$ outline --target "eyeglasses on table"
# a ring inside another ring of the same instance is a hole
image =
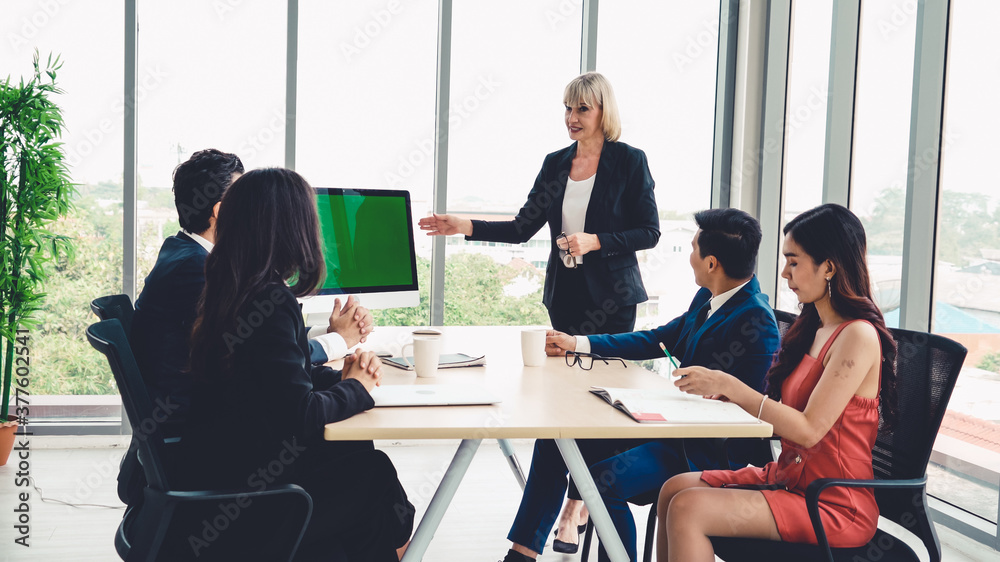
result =
[[[622,358],[612,357],[604,357],[597,354],[571,351],[567,351],[565,354],[566,365],[571,367],[578,364],[582,370],[588,371],[592,369],[595,360],[601,361],[608,365],[615,361],[619,362],[627,369],[627,363]]]

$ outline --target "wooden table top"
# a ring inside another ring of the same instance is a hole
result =
[[[429,384],[472,383],[486,387],[503,402],[487,406],[382,407],[363,412],[349,419],[326,425],[325,440],[416,439],[609,438],[745,437],[769,437],[773,429],[768,423],[740,424],[638,423],[589,392],[591,385],[645,389],[674,388],[671,381],[629,362],[627,369],[616,361],[609,366],[597,361],[590,372],[566,365],[564,357],[548,357],[544,366],[523,367],[520,349],[520,327],[468,327],[450,326],[438,328],[444,335],[442,353],[464,353],[474,356],[486,354],[486,367],[439,369],[436,377],[418,377],[413,373],[387,365],[383,367],[383,384]],[[413,327],[397,328],[379,327],[362,347],[384,349],[398,356],[401,345],[410,341]]]

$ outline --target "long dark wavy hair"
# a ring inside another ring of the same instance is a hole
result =
[[[295,279],[289,289],[298,297],[312,293],[322,281],[325,273],[314,190],[297,172],[281,168],[267,168],[250,171],[235,181],[222,198],[216,225],[216,244],[206,261],[205,284],[198,306],[199,313],[192,330],[190,368],[195,376],[212,376],[226,373],[231,365],[232,351],[223,340],[223,333],[234,333],[240,311],[269,284],[282,283]],[[221,359],[222,373],[207,373],[213,359]]]
[[[830,279],[831,305],[838,314],[847,319],[863,319],[871,323],[877,330],[882,350],[880,404],[883,420],[890,425],[897,415],[896,378],[894,363],[897,349],[895,342],[885,323],[883,316],[872,298],[869,272],[866,261],[866,236],[861,222],[848,208],[835,204],[825,204],[798,215],[785,226],[784,233],[793,239],[817,265],[829,260],[836,266],[836,272]],[[782,339],[778,353],[767,375],[767,393],[773,400],[780,400],[783,383],[810,349],[820,324],[820,319],[814,303],[806,303],[801,306],[801,313]]]

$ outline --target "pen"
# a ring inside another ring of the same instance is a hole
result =
[[[659,346],[674,367],[675,368],[680,368],[673,356],[671,355],[662,342],[659,342]]]

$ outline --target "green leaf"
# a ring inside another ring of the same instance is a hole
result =
[[[62,64],[60,57],[49,54],[44,71],[49,80],[43,83],[39,52],[36,48],[33,54],[33,76],[27,80],[23,76],[16,87],[9,76],[0,85],[0,212],[3,218],[3,229],[0,238],[0,299],[2,318],[0,322],[0,338],[11,342],[18,327],[35,325],[47,294],[41,290],[48,271],[60,255],[69,256],[73,254],[73,241],[71,237],[50,232],[47,226],[72,209],[70,198],[75,190],[70,182],[65,153],[58,139],[63,127],[62,112],[49,97],[62,91],[56,87],[57,72]],[[3,357],[4,397],[9,394],[12,367],[8,357]],[[4,399],[2,410],[8,410],[9,401]]]

